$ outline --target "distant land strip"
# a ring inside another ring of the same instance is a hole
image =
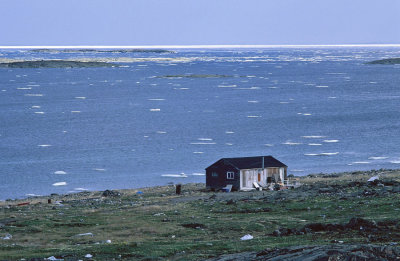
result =
[[[119,66],[117,65],[112,63],[102,62],[88,62],[78,61],[56,60],[36,60],[34,61],[19,61],[0,63],[0,67],[11,68],[76,68],[99,67],[108,67]]]
[[[40,46],[31,45],[9,46],[0,46],[0,49],[218,49],[222,48],[225,49],[234,48],[232,49],[241,48],[335,48],[346,47],[344,48],[353,47],[400,47],[400,44],[330,44],[320,45],[314,44],[316,45],[126,45],[128,46],[120,45],[79,45],[73,46],[69,45],[62,45],[58,46],[54,45]]]
[[[376,60],[369,62],[365,63],[367,64],[382,64],[387,65],[400,64],[400,58],[389,58],[387,59]]]

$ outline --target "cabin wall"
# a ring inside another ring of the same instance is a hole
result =
[[[206,187],[213,190],[218,190],[226,186],[227,185],[231,184],[233,190],[239,190],[240,188],[240,175],[238,170],[232,166],[230,165],[226,165],[222,163],[218,164],[215,164],[206,169]],[[232,179],[227,179],[227,172],[233,172],[234,174],[234,178]]]

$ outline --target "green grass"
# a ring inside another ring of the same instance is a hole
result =
[[[0,259],[9,259],[14,260],[24,258],[56,256],[71,260],[84,257],[88,253],[92,254],[96,260],[109,260],[114,258],[118,260],[168,258],[176,260],[199,260],[223,254],[247,251],[259,251],[266,248],[306,245],[330,244],[332,240],[341,240],[347,243],[354,242],[367,242],[367,238],[359,233],[350,232],[342,233],[318,233],[280,237],[271,236],[274,230],[282,227],[299,229],[308,223],[336,223],[345,224],[353,217],[363,217],[371,220],[382,221],[400,218],[400,195],[393,193],[383,196],[354,197],[344,200],[332,195],[321,194],[314,196],[291,199],[284,199],[271,203],[268,197],[274,192],[264,192],[266,197],[244,200],[237,200],[232,204],[227,204],[227,200],[216,201],[207,199],[213,194],[201,191],[197,185],[190,189],[192,195],[175,196],[171,187],[157,188],[144,190],[144,194],[139,196],[132,192],[123,191],[123,197],[71,200],[67,196],[62,207],[44,203],[18,207],[14,205],[19,201],[5,203],[13,205],[9,209],[5,206],[0,208],[0,221],[11,218],[15,221],[0,229],[0,237],[4,236],[8,233],[14,237],[10,240],[0,240]],[[174,201],[191,196],[203,196],[203,200]],[[255,238],[246,242],[239,239],[246,234],[251,234]],[[201,228],[186,228],[182,224],[202,224]],[[94,236],[77,236],[83,233],[92,233]],[[356,192],[359,188],[350,188],[347,192]],[[247,195],[233,193],[230,195]]]

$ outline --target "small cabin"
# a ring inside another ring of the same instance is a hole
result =
[[[287,166],[283,163],[271,156],[257,156],[255,157],[225,158],[219,160],[206,168],[206,188],[213,190],[219,190],[228,185],[232,185],[232,190],[242,190],[253,189],[256,183],[260,186],[265,187],[272,183],[284,183],[287,179]]]

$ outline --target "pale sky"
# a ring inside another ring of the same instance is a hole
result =
[[[300,44],[400,44],[400,0],[225,0],[0,0],[0,45],[171,45],[247,45]]]

